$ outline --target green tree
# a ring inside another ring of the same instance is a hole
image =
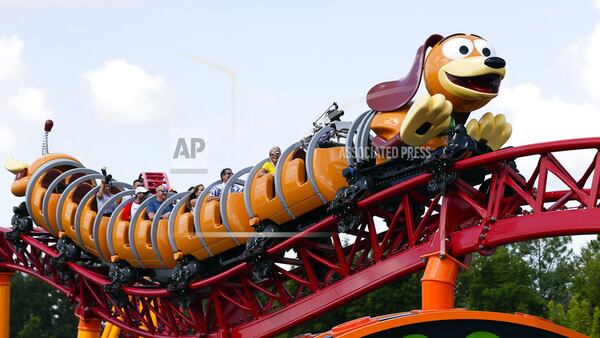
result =
[[[36,278],[25,275],[17,272],[12,278],[11,285],[11,302],[10,337],[18,337],[19,333],[23,337],[44,337],[39,334],[31,335],[24,335],[39,329],[50,337],[71,337],[76,335],[78,322],[75,316],[73,307],[63,295],[48,285]]]
[[[594,313],[592,321],[592,326],[590,332],[589,331],[590,338],[600,338],[600,308],[596,307],[594,311]]]
[[[589,301],[592,308],[600,307],[600,236],[596,239],[591,241],[582,249],[580,257],[578,261],[579,265],[578,271],[574,278],[573,287],[573,293],[581,295],[581,298]]]
[[[526,261],[533,271],[533,282],[538,292],[546,301],[553,300],[565,304],[569,301],[571,293],[571,289],[575,272],[575,263],[573,251],[571,248],[572,237],[554,237],[552,238],[546,238],[519,243],[508,247],[510,251],[522,257]]]
[[[583,299],[581,300],[576,296],[571,299],[571,301],[568,308],[566,317],[567,321],[566,326],[567,326],[579,332],[588,333],[591,327],[593,317],[592,319],[590,304],[588,300]]]
[[[534,271],[518,253],[505,247],[499,247],[495,254],[489,257],[474,256],[470,269],[460,274],[457,284],[457,297],[456,302],[458,306],[464,307],[474,310],[484,310],[510,313],[518,311],[538,315],[544,314],[545,303],[534,286]]]
[[[44,338],[48,338],[49,336],[42,324],[42,320],[37,316],[31,316],[27,322],[23,326],[21,330],[17,333],[16,338],[30,338],[35,337]]]
[[[553,300],[548,301],[549,318],[551,321],[560,325],[566,326],[566,324],[568,321],[565,308],[562,303],[557,303]]]
[[[588,335],[592,337],[600,338],[600,308],[597,307],[592,311],[589,301],[585,299],[581,299],[579,295],[575,295],[571,299],[566,309],[563,305],[550,301],[548,305],[550,315],[549,319],[558,324]]]
[[[580,256],[576,258],[576,263],[571,291],[571,300],[564,306],[551,301],[548,304],[550,319],[559,324],[573,329],[595,338],[600,338],[600,238],[589,242],[582,250]]]

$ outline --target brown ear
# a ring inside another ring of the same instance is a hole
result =
[[[435,34],[429,37],[422,46],[418,48],[411,70],[406,77],[395,81],[384,82],[376,85],[370,89],[367,95],[367,102],[369,107],[374,110],[383,112],[396,110],[408,103],[413,98],[417,91],[421,80],[423,67],[427,48],[433,46],[444,38],[441,35]]]

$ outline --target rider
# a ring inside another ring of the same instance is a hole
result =
[[[273,175],[275,175],[276,166],[278,161],[281,154],[281,149],[277,146],[275,146],[270,149],[269,153],[269,157],[270,161],[267,161],[261,168],[257,173],[257,177],[261,177],[268,174]]]

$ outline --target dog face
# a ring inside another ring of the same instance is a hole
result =
[[[467,113],[480,108],[497,95],[500,83],[505,74],[505,61],[497,56],[495,51],[486,40],[476,35],[456,34],[444,38],[440,35],[434,34],[429,37],[423,45],[418,48],[412,67],[408,74],[402,79],[380,83],[371,88],[367,95],[367,103],[372,110],[383,112],[397,110],[409,103],[416,93],[418,89],[422,75],[425,75],[426,87],[431,95],[442,94],[453,103],[454,112]],[[426,55],[426,50],[431,47],[431,51]]]
[[[469,112],[480,108],[486,104],[493,98],[497,96],[500,84],[505,75],[505,61],[496,55],[494,48],[484,39],[475,35],[456,34],[446,38],[434,45],[426,59],[423,70],[426,87],[431,95],[439,93],[445,95],[446,99],[452,102],[454,112]]]

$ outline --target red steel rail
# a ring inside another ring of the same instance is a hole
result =
[[[427,254],[440,251],[459,257],[476,252],[487,255],[497,246],[525,240],[553,236],[600,233],[600,209],[597,204],[600,185],[600,138],[587,138],[530,145],[502,150],[457,162],[453,168],[460,176],[448,186],[444,196],[427,193],[425,188],[432,177],[426,174],[419,175],[359,201],[357,205],[363,221],[352,233],[354,240],[350,242],[338,233],[334,218],[327,217],[308,229],[270,248],[266,256],[276,263],[272,278],[259,282],[252,280],[248,263],[239,264],[221,273],[192,283],[190,288],[195,300],[189,308],[182,308],[174,297],[164,287],[151,283],[123,288],[124,298],[119,306],[114,296],[103,291],[103,286],[109,284],[106,268],[85,260],[78,263],[69,262],[62,270],[51,265],[51,258],[59,255],[55,250],[56,240],[45,232],[37,231],[21,237],[23,244],[20,249],[0,236],[0,269],[15,270],[36,276],[64,293],[77,305],[76,313],[84,317],[97,317],[112,323],[131,333],[151,337],[196,337],[200,335],[218,337],[246,337],[275,335],[395,280],[423,269],[425,264],[421,257]],[[556,159],[554,153],[587,149],[595,152],[590,164],[578,158],[577,167],[588,166],[583,175],[577,179]],[[478,189],[465,182],[460,174],[475,168],[486,168],[489,172],[489,189]],[[537,157],[537,165],[531,173],[518,173],[503,161],[532,156]],[[568,188],[556,189],[547,179],[553,175]],[[297,257],[287,257],[283,254],[293,248]],[[317,239],[309,233],[327,234]]]

